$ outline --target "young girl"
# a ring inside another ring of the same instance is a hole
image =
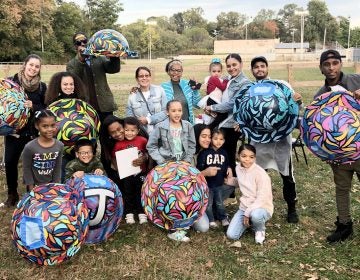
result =
[[[172,160],[174,161],[181,160],[191,162],[194,154],[196,145],[193,127],[189,121],[182,120],[182,106],[180,101],[176,100],[172,100],[167,103],[166,107],[168,118],[156,125],[149,138],[147,149],[151,158],[159,164]]]
[[[236,171],[238,182],[242,196],[240,198],[240,205],[239,209],[235,214],[231,221],[227,231],[228,238],[233,239],[239,239],[245,231],[251,224],[255,232],[255,242],[259,244],[263,243],[265,239],[265,223],[269,220],[273,213],[273,201],[271,185],[271,181],[269,176],[264,169],[263,169],[255,163],[256,157],[256,151],[253,145],[244,144],[240,146],[238,153],[238,159],[240,162],[236,167]]]
[[[39,136],[25,145],[22,158],[23,162],[23,179],[28,191],[32,189],[34,186],[48,183],[61,183],[61,166],[63,147],[63,143],[54,138],[56,129],[55,122],[55,115],[49,110],[45,109],[40,111],[35,112],[35,120],[34,118],[35,127],[39,132]]]
[[[147,165],[148,157],[146,149],[147,139],[144,137],[139,135],[140,131],[140,122],[134,117],[128,117],[124,119],[124,140],[115,143],[112,153],[114,158],[116,152],[122,150],[134,147],[137,147],[139,152],[139,157],[132,162],[133,166],[141,166],[141,171],[139,174],[127,177],[122,179],[123,183],[121,191],[124,199],[124,211],[126,223],[131,224],[135,224],[134,213],[138,213],[139,223],[142,224],[147,222],[147,218],[143,210],[141,203],[141,189],[147,170]]]
[[[203,150],[199,153],[197,160],[197,168],[201,171],[206,169],[211,166],[218,168],[215,176],[205,176],[209,189],[209,196],[208,205],[206,211],[210,223],[210,227],[215,228],[217,227],[214,216],[213,209],[214,202],[216,206],[216,216],[221,222],[223,226],[228,226],[229,223],[223,201],[222,187],[224,183],[224,179],[227,177],[232,177],[232,172],[229,166],[228,156],[226,151],[222,147],[225,141],[225,137],[224,132],[220,129],[214,129],[212,133],[211,142],[211,147]]]
[[[206,105],[208,106],[221,103],[223,91],[225,91],[227,87],[228,81],[227,79],[221,79],[222,73],[222,65],[220,59],[215,58],[210,62],[209,68],[210,76],[205,78],[205,84],[207,84],[206,94],[208,95],[199,103],[206,101]],[[217,127],[222,121],[226,119],[227,115],[226,113],[214,113],[210,115],[203,115],[204,122],[209,125],[211,129]]]
[[[196,145],[194,131],[191,123],[182,119],[182,106],[180,101],[176,100],[172,100],[168,102],[166,107],[168,118],[156,125],[149,138],[147,149],[151,158],[159,164],[169,161],[183,160],[184,161],[191,162],[194,154]],[[186,236],[186,231],[182,230],[177,230],[169,232],[168,236],[171,240],[186,242],[190,241],[190,238]]]

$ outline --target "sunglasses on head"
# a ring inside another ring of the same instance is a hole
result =
[[[77,46],[81,46],[82,44],[86,45],[87,43],[87,39],[82,40],[76,41],[75,42],[74,44]]]

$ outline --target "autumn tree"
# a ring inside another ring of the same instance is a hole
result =
[[[82,31],[84,30],[84,16],[79,6],[73,3],[68,3],[64,2],[60,5],[59,5],[54,13],[52,26],[53,26],[54,33],[58,41],[61,42],[65,53],[69,54],[73,53],[74,48],[73,45],[72,38],[75,32]]]
[[[335,41],[338,30],[338,25],[335,18],[329,13],[327,6],[325,2],[320,0],[311,0],[308,4],[308,9],[309,15],[306,17],[305,30],[304,36],[305,40],[309,41],[311,46],[314,47],[317,42],[323,42],[324,35],[326,30],[326,41]]]
[[[232,12],[224,13],[226,12],[221,12],[217,17],[217,27],[216,29],[219,33],[218,39],[238,39],[245,38],[244,30],[244,26],[246,19],[246,15],[238,13],[239,12]]]
[[[196,27],[203,28],[207,27],[206,26],[206,21],[203,17],[204,11],[201,7],[196,7],[198,8],[192,8],[182,13],[182,15],[184,23],[184,29],[188,29]]]
[[[4,0],[0,2],[0,56],[1,61],[5,61],[14,59],[18,59],[19,55],[22,51],[22,45],[19,44],[21,34],[17,27],[21,20],[22,14],[20,6],[15,3],[11,0]]]
[[[88,7],[87,16],[88,20],[87,25],[90,29],[90,32],[93,33],[99,30],[107,28],[116,28],[116,21],[118,20],[119,14],[123,10],[122,3],[119,2],[119,0],[87,0],[86,2]]]
[[[279,36],[282,42],[292,42],[292,40],[296,41],[300,41],[300,22],[298,18],[299,17],[295,15],[295,11],[299,9],[299,7],[295,4],[287,4],[282,8],[284,9],[280,9],[277,15],[278,17],[277,21],[278,19]]]

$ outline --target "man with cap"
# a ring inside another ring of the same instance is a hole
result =
[[[76,56],[68,62],[66,69],[70,72],[77,74],[81,78],[85,85],[89,96],[89,103],[95,108],[99,115],[100,120],[102,123],[106,116],[111,115],[117,110],[117,106],[115,102],[114,97],[107,82],[106,73],[112,74],[120,72],[120,58],[112,55],[95,57],[87,57],[82,54],[85,49],[88,40],[85,34],[81,32],[76,32],[73,37],[73,41],[76,52]]]
[[[251,140],[251,144],[255,147],[257,152],[256,159],[257,163],[264,169],[273,169],[279,171],[283,182],[283,196],[288,205],[287,219],[288,223],[298,223],[299,219],[296,209],[297,198],[295,180],[293,174],[293,168],[291,160],[292,142],[292,137],[291,134],[277,142],[263,143],[258,143]],[[263,56],[256,56],[251,61],[251,70],[253,75],[257,81],[268,79],[268,60]],[[301,103],[301,95],[297,93],[293,92],[293,99],[296,101]],[[285,84],[288,88],[292,89],[288,82],[276,80],[279,82]]]
[[[353,233],[353,224],[350,212],[350,195],[352,179],[355,172],[360,181],[360,159],[354,162],[346,164],[330,164],[333,172],[333,176],[336,190],[337,220],[335,223],[336,227],[335,231],[326,238],[329,243],[343,241],[350,237]],[[319,67],[321,72],[325,77],[324,85],[319,89],[314,98],[316,98],[325,92],[346,90],[354,93],[355,99],[360,99],[360,75],[356,74],[345,74],[341,71],[342,65],[342,61],[341,56],[337,50],[327,50],[321,54]]]
[[[73,41],[76,52],[76,56],[68,62],[66,69],[67,71],[78,75],[85,84],[89,102],[97,112],[102,124],[106,117],[114,114],[112,113],[118,109],[107,81],[106,75],[107,73],[112,74],[120,72],[120,58],[112,54],[105,56],[92,57],[83,55],[88,40],[85,34],[81,32],[76,32],[73,37]],[[110,164],[106,161],[103,148],[101,148],[101,161],[107,173],[110,171]],[[104,144],[100,142],[101,147]]]

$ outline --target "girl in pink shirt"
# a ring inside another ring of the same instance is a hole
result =
[[[263,243],[265,239],[265,223],[269,220],[273,213],[273,201],[271,185],[271,179],[264,169],[255,163],[256,157],[256,151],[253,145],[245,144],[240,146],[238,153],[238,159],[240,163],[236,167],[236,172],[241,194],[239,210],[235,214],[231,221],[227,231],[227,237],[230,239],[239,239],[248,227],[252,226],[255,233],[255,242],[259,244]]]

